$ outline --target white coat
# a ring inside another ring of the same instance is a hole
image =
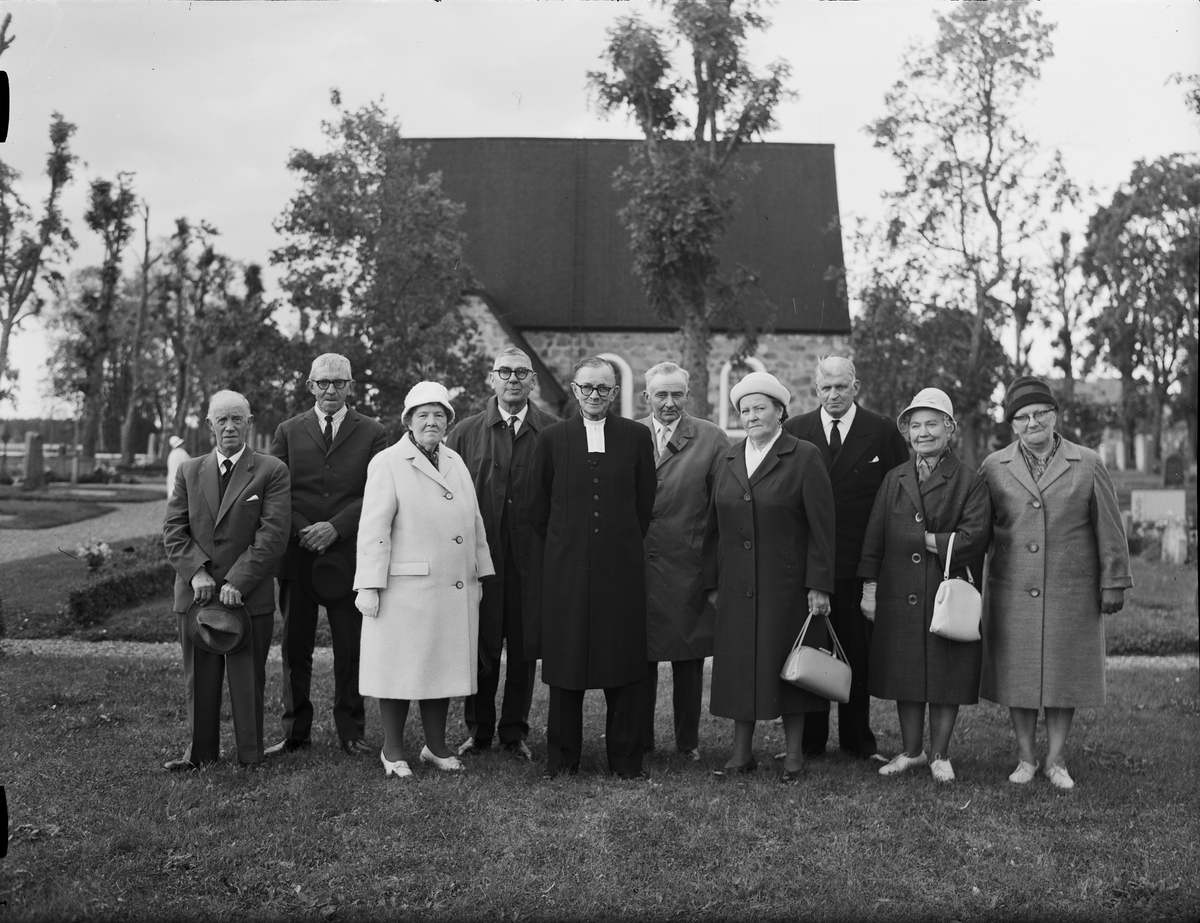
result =
[[[357,561],[354,589],[379,588],[379,616],[362,620],[359,689],[363,695],[391,699],[419,700],[471,695],[477,691],[477,652],[481,579],[494,573],[484,527],[469,472],[459,455],[444,445],[439,448],[439,469],[435,469],[407,436],[374,457],[369,465],[357,542]]]

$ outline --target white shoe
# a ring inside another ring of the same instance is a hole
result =
[[[412,771],[405,760],[389,761],[381,750],[380,757],[385,770],[385,778],[395,774],[399,778],[404,778],[412,776]]]
[[[1074,788],[1075,784],[1064,765],[1060,765],[1046,766],[1045,773],[1052,785],[1061,790],[1070,790]]]
[[[885,776],[897,775],[915,767],[920,767],[928,764],[927,754],[923,750],[917,757],[910,757],[903,750],[878,770],[879,774]]]
[[[1040,766],[1040,762],[1031,763],[1021,760],[1015,770],[1009,775],[1008,780],[1012,783],[1022,785],[1030,783],[1034,778]]]
[[[420,756],[421,761],[433,764],[438,770],[442,771],[459,772],[464,771],[465,767],[457,757],[453,755],[445,758],[441,758],[434,755],[428,746],[423,746]]]
[[[931,773],[935,781],[941,783],[948,783],[954,781],[955,775],[949,759],[942,759],[939,754],[935,754],[934,760],[930,762]]]

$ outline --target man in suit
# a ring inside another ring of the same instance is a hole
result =
[[[838,705],[839,745],[842,750],[854,756],[882,761],[869,722],[870,697],[867,688],[871,625],[860,611],[863,581],[856,576],[864,535],[875,498],[884,474],[909,458],[907,446],[894,421],[863,408],[855,400],[860,388],[853,363],[845,357],[829,356],[818,361],[814,385],[821,405],[819,409],[785,421],[784,430],[820,449],[832,483],[836,523],[835,586],[830,619],[848,658],[853,674],[850,701]],[[811,712],[805,725],[802,745],[806,757],[824,753],[828,736],[828,714]]]
[[[290,521],[289,478],[286,466],[270,456],[258,454],[246,446],[246,437],[253,420],[247,400],[235,391],[220,391],[210,399],[207,421],[217,444],[213,452],[180,464],[164,522],[164,542],[168,559],[176,572],[174,610],[178,615],[186,687],[190,743],[182,758],[163,764],[168,771],[188,771],[216,761],[220,754],[220,715],[223,674],[227,671],[238,758],[241,765],[257,765],[263,758],[263,708],[266,660],[270,645],[275,604],[273,576],[286,547]],[[195,646],[187,630],[188,611],[193,602],[206,604],[216,596],[225,607],[246,607],[251,625],[249,642],[227,657]]]
[[[644,779],[642,721],[647,673],[645,564],[643,544],[653,510],[656,483],[652,435],[646,426],[608,413],[619,392],[613,367],[601,358],[590,358],[575,366],[572,385],[581,414],[545,427],[535,445],[530,478],[530,517],[534,530],[545,543],[541,609],[527,615],[525,626],[527,644],[532,632],[541,640],[542,680],[550,687],[547,732],[547,777],[578,772],[582,747],[582,712],[585,689],[603,688],[607,702],[606,745],[609,770],[626,779]]]
[[[536,604],[532,559],[541,552],[541,543],[530,525],[528,471],[534,445],[541,429],[557,420],[528,399],[538,380],[527,355],[516,347],[507,347],[496,356],[488,381],[494,392],[483,412],[461,420],[449,435],[445,443],[461,455],[473,478],[497,579],[485,581],[479,627],[480,664],[477,693],[464,699],[464,719],[470,735],[457,751],[460,756],[489,749],[496,732],[504,749],[521,759],[532,760],[532,754],[526,742],[537,660],[526,660],[522,621],[524,609]],[[501,647],[508,643],[504,694],[498,728],[495,701],[499,684]]]
[[[268,756],[310,747],[314,708],[310,698],[313,655],[319,605],[325,604],[334,653],[334,721],[342,749],[349,755],[374,754],[365,742],[365,707],[357,686],[362,615],[354,605],[352,591],[357,533],[369,461],[388,444],[382,425],[346,405],[354,390],[350,361],[342,355],[327,353],[314,359],[307,384],[315,406],[277,426],[270,453],[288,466],[291,478],[291,537],[279,571],[279,604],[283,615],[282,654],[283,738],[266,750]],[[339,598],[323,597],[312,579],[313,566],[320,558],[322,564],[338,564],[345,593]]]
[[[726,434],[713,423],[690,416],[684,409],[689,396],[689,373],[673,362],[663,362],[646,371],[644,396],[650,406],[652,415],[640,421],[650,429],[655,439],[655,460],[658,480],[652,520],[645,540],[649,677],[646,687],[643,734],[646,750],[653,749],[658,663],[666,660],[672,663],[675,743],[678,752],[691,760],[699,760],[699,731],[705,658],[713,654],[715,611],[704,588],[702,556],[710,496],[716,472],[730,445]]]

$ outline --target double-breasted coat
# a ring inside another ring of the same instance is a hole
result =
[[[549,685],[572,690],[621,687],[645,678],[647,669],[645,564],[643,542],[653,512],[656,486],[653,438],[642,424],[610,414],[604,420],[605,453],[589,453],[583,419],[580,414],[543,428],[535,447],[530,480],[530,517],[535,531],[544,539],[542,606],[535,623],[527,612],[523,624],[527,647],[533,638],[541,638],[542,680]]]
[[[645,539],[647,596],[648,659],[654,662],[696,660],[712,656],[715,613],[704,585],[704,542],[713,483],[729,449],[729,439],[719,426],[683,413],[664,452],[656,458],[657,486],[652,519]],[[640,420],[653,433],[653,417]]]
[[[1098,453],[1064,439],[1040,480],[1035,483],[1016,442],[986,458],[980,472],[989,486],[993,507],[992,540],[984,598],[982,696],[997,703],[1024,708],[1056,707],[1069,708],[1103,705],[1105,698],[1105,641],[1100,589],[1131,587],[1128,546],[1112,481]]]
[[[974,704],[978,699],[982,642],[955,642],[930,633],[936,594],[944,575],[946,549],[953,534],[951,574],[965,578],[964,568],[969,568],[976,587],[982,587],[982,565],[990,534],[991,507],[984,479],[949,452],[923,484],[918,482],[915,458],[891,470],[883,479],[865,533],[858,577],[878,581],[876,616],[870,654],[868,687],[872,696],[891,700],[951,705]],[[931,554],[925,548],[924,533],[934,533],[939,553]]]
[[[393,699],[433,699],[474,694],[477,690],[478,625],[482,578],[494,573],[482,519],[468,470],[456,452],[440,446],[437,470],[407,435],[370,461],[359,528],[354,589],[379,589],[378,617],[362,620],[359,685],[362,695]]]
[[[510,518],[511,538],[516,549],[517,571],[521,577],[521,612],[534,610],[540,602],[540,582],[533,579],[542,551],[542,541],[532,527],[529,516],[529,474],[534,445],[541,430],[558,419],[530,401],[524,421],[513,439],[499,410],[497,398],[493,395],[482,412],[459,421],[446,439],[446,444],[461,456],[470,472],[480,507],[497,579],[486,584],[480,614],[480,643],[492,661],[499,659],[503,637],[504,578],[508,543],[503,540],[502,524],[506,507]],[[521,652],[510,652],[510,656],[518,656]]]
[[[828,710],[828,701],[781,680],[779,674],[808,614],[807,590],[834,591],[835,516],[830,481],[819,450],[783,431],[750,478],[747,474],[745,440],[728,450],[716,476],[706,537],[717,572],[707,574],[706,586],[718,588],[710,704],[711,714],[738,720],[766,720],[790,713]],[[828,647],[824,620],[814,619],[805,638],[805,646]]]

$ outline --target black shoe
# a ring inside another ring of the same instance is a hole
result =
[[[200,765],[183,758],[169,760],[163,764],[163,769],[169,772],[189,772],[200,770]]]
[[[472,736],[467,738],[456,750],[456,755],[462,757],[481,753],[485,752],[491,748],[492,740],[483,741],[479,740]]]
[[[797,784],[800,780],[803,770],[786,770],[785,768],[780,777],[780,783],[787,785]]]
[[[303,749],[307,749],[311,747],[311,739],[303,739],[285,738],[264,750],[264,756],[273,756],[285,753],[289,753]]]
[[[578,767],[555,770],[545,769],[541,775],[542,781],[550,781],[561,776],[565,776],[572,777],[578,774]]]
[[[357,738],[341,741],[341,748],[346,754],[351,756],[368,755],[373,756],[375,752],[362,738]]]
[[[757,761],[753,753],[748,761],[737,766],[729,767],[724,767],[719,770],[715,770],[713,774],[718,778],[729,778],[754,772],[757,768]]]
[[[533,754],[527,744],[524,740],[517,740],[505,744],[504,749],[514,757],[530,762],[533,760]]]
[[[646,782],[650,781],[650,775],[643,769],[633,773],[625,774],[618,773],[617,775],[624,781],[635,782]]]
[[[238,765],[240,770],[250,772],[256,772],[261,764],[257,762],[248,762],[239,760]]]

